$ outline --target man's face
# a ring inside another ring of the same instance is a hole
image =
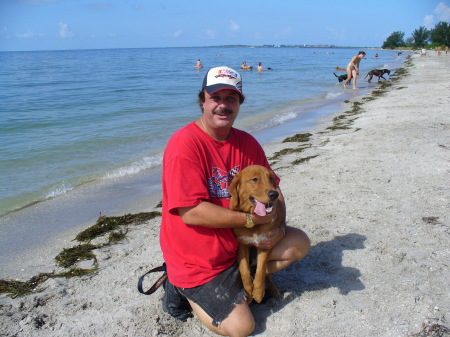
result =
[[[203,117],[209,128],[214,129],[231,128],[239,112],[240,104],[240,96],[236,91],[229,89],[222,89],[210,95],[205,90],[205,101],[203,104]]]

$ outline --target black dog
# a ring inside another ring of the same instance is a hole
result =
[[[380,80],[380,78],[383,78],[385,80],[386,80],[383,76],[383,74],[387,74],[390,75],[390,70],[388,69],[381,69],[383,70],[377,69],[379,70],[373,70],[369,71],[367,75],[366,74],[365,79],[368,75],[369,77],[368,81],[370,84],[373,76],[377,76],[378,78],[378,83]]]
[[[339,83],[347,80],[348,76],[347,74],[341,75],[339,76],[334,73],[333,73],[338,79]],[[351,83],[351,80],[348,82]]]

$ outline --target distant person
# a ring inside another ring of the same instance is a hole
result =
[[[441,55],[442,49],[441,45],[440,47],[439,45],[437,48],[438,55]]]
[[[448,48],[450,47],[446,46],[445,49],[446,56],[448,53]]]
[[[258,67],[258,71],[259,73],[263,72],[263,69],[262,64],[263,63],[259,62]]]
[[[244,61],[241,66],[241,69],[244,70],[252,70],[253,68],[252,66],[248,66],[246,62],[247,61]]]
[[[196,65],[192,67],[200,69],[203,68],[203,64],[202,66],[201,61],[202,60],[198,59]]]
[[[426,49],[424,46],[421,50],[421,57],[426,57]]]
[[[377,58],[379,57],[378,53],[376,53],[374,57]]]
[[[353,89],[357,89],[356,85],[357,79],[358,74],[359,76],[359,67],[361,59],[367,54],[363,51],[359,51],[359,53],[353,57],[347,67],[347,78],[344,84],[344,88],[345,88],[349,81],[353,78]]]

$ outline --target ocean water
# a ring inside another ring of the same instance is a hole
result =
[[[208,67],[227,65],[239,70],[243,60],[256,68],[252,71],[241,71],[246,102],[242,105],[236,126],[252,133],[263,143],[286,137],[285,131],[298,132],[307,127],[316,116],[310,113],[320,111],[334,112],[331,108],[354,94],[352,90],[343,90],[333,73],[344,74],[335,70],[335,66],[345,67],[357,50],[332,48],[231,48],[205,47],[201,48],[170,48],[13,52],[0,52],[0,218],[26,210],[34,205],[66,196],[88,186],[105,184],[125,178],[132,179],[146,172],[157,174],[165,144],[174,131],[199,117],[200,111],[195,100]],[[370,69],[386,67],[392,69],[401,65],[405,56],[388,51],[366,50],[367,56],[361,63],[360,92],[374,88],[375,84],[369,85],[363,78]],[[256,71],[257,62],[262,62],[265,69],[273,68],[262,73]],[[205,68],[198,70],[193,67],[199,57]],[[284,126],[283,132],[275,132]],[[381,57],[374,58],[376,51]],[[129,194],[133,193],[129,183]]]

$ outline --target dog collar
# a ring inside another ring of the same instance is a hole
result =
[[[255,225],[253,221],[252,222],[251,214],[247,213],[245,213],[246,215],[247,220],[245,226],[247,228],[253,228]]]

